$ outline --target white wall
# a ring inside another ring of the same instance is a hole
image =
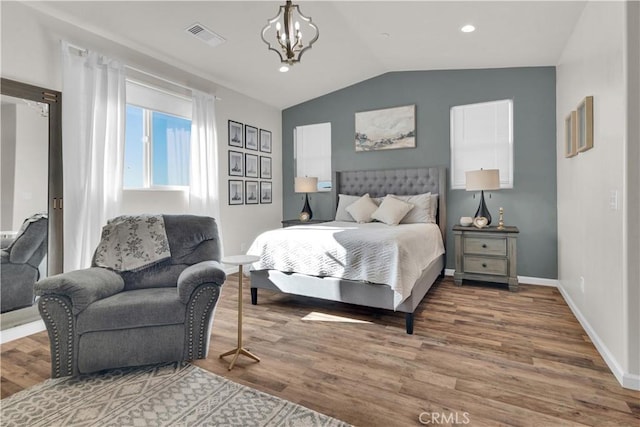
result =
[[[179,64],[168,64],[47,15],[33,8],[39,5],[11,2],[2,2],[1,49],[1,73],[4,77],[56,90],[62,90],[61,69],[60,39],[65,39],[74,44],[99,51],[107,55],[120,58],[127,64],[196,89],[216,94],[220,99],[216,103],[219,149],[219,180],[221,184],[221,224],[225,254],[242,253],[258,233],[279,226],[282,218],[281,125],[281,110],[181,70]],[[272,131],[272,179],[274,191],[273,203],[268,205],[227,206],[227,122],[230,119]],[[145,195],[138,192],[125,192],[123,209],[125,213],[150,212],[184,213],[188,211],[187,200],[181,192],[151,192]]]
[[[25,218],[40,212],[46,212],[47,208],[48,180],[48,119],[42,116],[40,111],[27,105],[17,98],[3,96],[2,115],[2,231],[17,231],[21,226]]]
[[[636,372],[630,372],[628,328],[633,326],[637,335],[637,325],[629,325],[628,307],[629,299],[626,271],[626,167],[626,120],[625,41],[626,5],[622,2],[588,2],[563,52],[557,68],[557,169],[559,282],[561,291],[619,381],[628,383]],[[571,159],[564,158],[563,147],[564,118],[584,97],[590,95],[594,97],[594,148]],[[617,196],[617,206],[611,206],[612,196]],[[636,301],[629,304],[637,310],[640,304]]]
[[[626,74],[627,78],[627,124],[628,128],[627,141],[627,197],[628,205],[626,222],[627,226],[627,311],[629,318],[627,333],[628,339],[628,354],[629,372],[636,375],[640,375],[640,263],[640,199],[640,119],[640,55],[640,1],[627,2],[627,38],[626,42],[627,60]]]
[[[14,195],[13,230],[18,230],[26,218],[36,213],[47,211],[48,180],[48,118],[42,116],[38,111],[23,104],[16,105],[16,134]]]

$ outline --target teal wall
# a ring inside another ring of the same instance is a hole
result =
[[[518,275],[545,278],[557,278],[555,71],[554,67],[395,72],[385,74],[289,108],[283,111],[282,141],[283,181],[283,214],[286,219],[296,218],[303,205],[303,195],[293,193],[294,172],[293,145],[293,128],[302,125],[330,122],[332,127],[332,171],[446,165],[450,165],[450,110],[451,106],[512,98],[514,105],[514,188],[492,192],[490,199],[485,195],[489,209],[497,224],[498,207],[504,207],[506,224],[518,226],[520,230],[518,242]],[[354,116],[356,112],[410,104],[416,104],[416,148],[356,153],[354,147]],[[449,229],[462,216],[473,216],[480,200],[466,191],[448,189],[448,226],[447,245],[449,253],[453,253],[453,236]],[[331,193],[317,193],[310,196],[314,218],[334,218],[334,208]],[[454,268],[453,256],[447,256],[447,268]]]

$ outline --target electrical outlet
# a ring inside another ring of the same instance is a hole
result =
[[[581,276],[580,279],[580,289],[583,294],[585,291],[585,281],[584,277]]]

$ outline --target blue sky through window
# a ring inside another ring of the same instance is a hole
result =
[[[189,186],[190,140],[191,120],[154,111],[150,111],[151,128],[149,133],[151,144],[151,186]],[[125,188],[144,188],[144,155],[145,116],[143,108],[127,104],[125,140],[125,160],[123,182]]]

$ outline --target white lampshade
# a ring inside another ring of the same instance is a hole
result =
[[[317,188],[318,178],[316,177],[295,177],[294,191],[297,193],[312,193],[317,192]]]
[[[496,190],[500,189],[499,169],[480,169],[482,170],[470,171],[465,171],[466,179],[466,191]]]

